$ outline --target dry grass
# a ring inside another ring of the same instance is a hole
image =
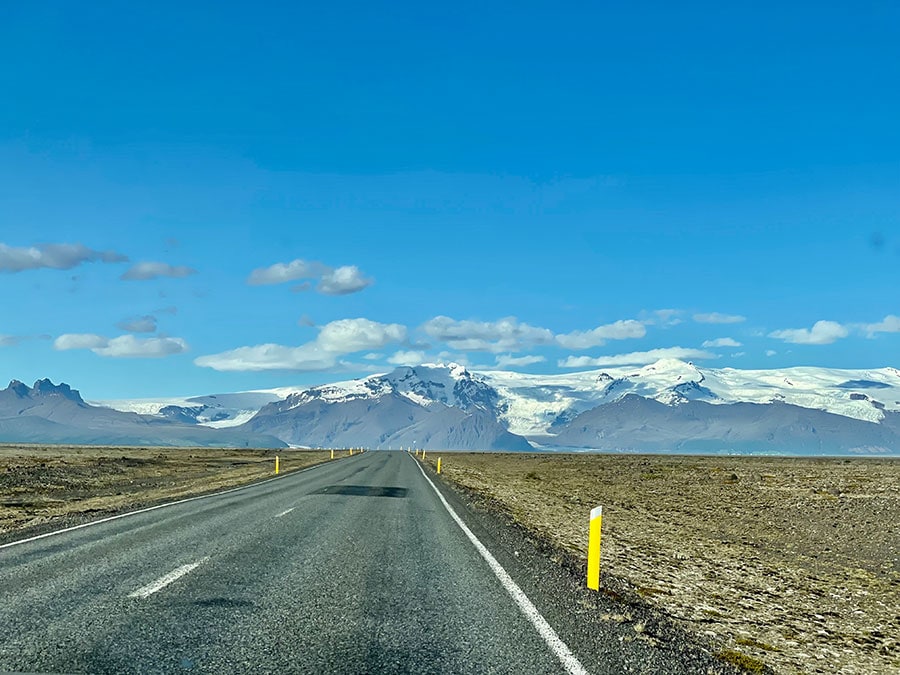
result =
[[[598,503],[604,507],[602,559],[603,574],[627,581],[641,597],[694,631],[717,639],[732,663],[744,656],[746,664],[765,664],[785,673],[900,673],[900,525],[900,461],[887,459],[829,459],[654,456],[442,453],[443,477],[494,499],[517,520],[583,559],[587,544],[587,515]],[[428,454],[429,463],[436,463],[438,452]]]
[[[74,518],[119,511],[143,505],[236,486],[274,475],[274,457],[279,456],[283,473],[328,460],[331,454],[326,451],[141,448],[108,447],[17,446],[0,446],[0,536],[25,529],[43,527]],[[340,450],[335,457],[347,454]]]

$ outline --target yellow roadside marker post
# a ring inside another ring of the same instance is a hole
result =
[[[424,450],[423,448],[421,457],[424,462],[425,459],[425,448]]]
[[[439,475],[441,472],[441,458],[439,457],[437,461],[437,466],[436,470]]]
[[[334,460],[334,449],[331,449],[331,452],[330,459]]]
[[[275,473],[276,475],[280,473],[280,469],[279,458],[277,455],[275,458]]]
[[[599,592],[600,578],[601,531],[602,519],[602,506],[596,506],[590,513],[588,556],[587,575],[587,587]]]
[[[352,456],[353,456],[353,450],[351,447],[349,450],[349,455]]]

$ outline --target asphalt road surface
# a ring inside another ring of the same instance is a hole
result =
[[[405,452],[368,452],[244,488],[140,512],[45,537],[0,547],[0,672],[83,672],[488,673],[677,672],[671,657],[622,653],[621,637],[599,635],[595,629],[562,624],[581,624],[572,610],[551,607],[547,620],[463,522],[471,519],[459,503],[440,495],[414,459]],[[531,568],[527,594],[558,596],[547,573]],[[511,575],[527,576],[519,559],[507,557]]]
[[[556,673],[579,667],[576,659],[561,660],[448,511],[413,459],[404,452],[371,452],[238,490],[156,509],[0,549],[0,671],[41,672],[407,672]]]

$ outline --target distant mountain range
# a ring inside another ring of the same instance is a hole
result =
[[[271,435],[257,434],[239,428],[215,429],[195,424],[186,424],[158,415],[143,415],[87,404],[77,391],[65,384],[55,385],[48,379],[42,379],[30,387],[14,379],[6,389],[0,390],[0,442],[12,443],[163,446],[282,447],[286,444]]]
[[[668,359],[640,368],[620,368],[556,375],[533,375],[502,371],[473,372],[457,364],[434,364],[398,368],[390,373],[303,389],[288,388],[160,400],[108,401],[89,406],[76,395],[78,411],[46,402],[51,389],[64,400],[72,389],[43,380],[30,389],[15,381],[0,394],[0,442],[17,433],[39,440],[52,431],[54,440],[71,433],[83,442],[112,442],[110,434],[142,439],[140,444],[242,445],[282,443],[294,446],[420,447],[462,450],[592,450],[617,451],[803,454],[900,454],[900,372],[895,368],[860,370],[801,368],[774,370],[703,369],[681,360]],[[32,410],[28,424],[5,403],[11,397],[45,402]]]

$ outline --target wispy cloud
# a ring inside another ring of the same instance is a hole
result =
[[[0,334],[0,347],[9,347],[18,345],[24,342],[35,340],[44,340],[51,339],[51,336],[45,335],[10,335]]]
[[[100,251],[88,248],[80,244],[57,243],[41,244],[29,247],[12,247],[0,242],[0,272],[14,273],[43,268],[62,270],[68,270],[87,262],[118,263],[127,261],[128,257],[114,251]]]
[[[384,324],[361,318],[334,321],[322,327],[315,341],[297,346],[287,346],[275,344],[266,344],[241,347],[216,354],[199,357],[194,361],[196,365],[222,371],[254,371],[277,370],[311,371],[326,370],[336,366],[340,356],[351,353],[379,349],[393,343],[399,343],[406,339],[407,328],[399,324]]]
[[[135,263],[119,277],[123,280],[150,280],[162,277],[175,278],[183,278],[196,273],[195,269],[185,266],[175,266],[162,262],[147,261]]]
[[[714,354],[703,350],[679,347],[671,347],[606,356],[595,357],[581,356],[570,356],[563,360],[558,361],[558,366],[564,368],[575,368],[615,366],[646,365],[665,358],[686,359],[713,359],[718,357]]]
[[[694,321],[699,323],[718,324],[727,324],[740,323],[746,321],[746,316],[726,314],[715,312],[710,313],[698,313],[693,315]]]
[[[188,345],[182,338],[162,337],[139,338],[132,335],[126,335],[110,338],[95,334],[62,334],[54,342],[54,349],[61,351],[83,349],[88,349],[100,356],[118,358],[157,358],[182,353],[188,351]]]
[[[656,325],[665,328],[671,327],[683,323],[681,316],[685,313],[678,309],[667,308],[665,309],[659,309],[651,311],[644,311],[640,313],[641,322],[646,325]]]
[[[434,339],[445,343],[454,349],[463,351],[516,352],[535,345],[545,345],[552,344],[555,338],[552,331],[520,322],[514,317],[508,317],[492,322],[472,320],[457,320],[444,316],[437,316],[423,324],[422,328],[427,335]]]
[[[288,263],[277,263],[270,266],[253,270],[246,281],[251,285],[273,285],[296,281],[303,281],[293,289],[301,291],[311,289],[315,281],[315,291],[327,295],[345,295],[361,291],[372,284],[374,280],[365,276],[357,266],[350,265],[333,268],[320,262],[297,259]]]
[[[127,332],[138,333],[154,333],[157,329],[157,320],[155,316],[151,315],[147,315],[139,317],[135,317],[117,322],[116,327]]]
[[[723,337],[705,341],[702,343],[702,347],[707,348],[734,347],[739,347],[743,344],[730,337]]]
[[[777,330],[769,333],[769,337],[782,340],[789,343],[813,345],[823,345],[830,344],[839,339],[846,338],[850,331],[843,325],[833,321],[819,320],[811,328],[789,329]]]
[[[508,368],[523,367],[547,361],[544,356],[536,355],[528,355],[517,357],[509,354],[498,355],[496,359],[496,367],[503,369]]]
[[[646,328],[643,322],[635,320],[620,320],[610,324],[602,325],[587,331],[576,331],[565,334],[556,335],[556,340],[562,347],[575,350],[586,349],[603,345],[608,340],[618,340],[644,337],[646,333]]]
[[[892,315],[888,315],[881,321],[877,323],[863,325],[863,329],[869,338],[873,338],[879,333],[895,333],[900,332],[900,316]]]

